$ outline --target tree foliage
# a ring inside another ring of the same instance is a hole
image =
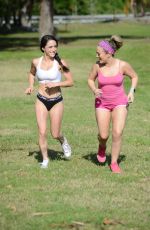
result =
[[[128,13],[132,11],[131,2],[132,0],[76,0],[54,0],[53,3],[53,7],[52,12],[49,8],[50,12],[50,14],[59,15],[85,15],[89,14],[93,15],[100,14],[107,14],[112,13],[110,14],[119,13],[124,13],[122,12]],[[30,26],[30,19],[33,14],[36,15],[40,15],[42,11],[41,10],[41,4],[42,0],[0,0],[0,27],[4,26],[9,29],[9,27],[15,26],[16,27],[26,27]],[[133,0],[137,3],[137,7],[136,9],[138,14],[139,9],[142,5],[144,11],[146,7],[150,9],[150,0]]]
[[[11,24],[10,23],[11,20],[12,22],[12,24],[19,26],[24,25],[24,23],[23,18],[27,17],[27,20],[31,20],[30,19],[32,15],[32,10],[34,2],[34,0],[0,0],[0,25],[1,27],[4,22],[7,25]]]

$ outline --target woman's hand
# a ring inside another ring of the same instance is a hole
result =
[[[31,95],[34,90],[34,88],[33,87],[29,87],[25,90],[25,94],[30,95]]]
[[[58,83],[50,82],[45,84],[45,88],[48,89],[58,87]]]
[[[129,103],[133,103],[134,99],[134,93],[129,92],[128,96],[126,97],[128,97],[128,101]]]
[[[94,92],[95,97],[100,97],[102,93],[101,89],[95,89]]]

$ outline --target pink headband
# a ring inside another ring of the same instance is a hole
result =
[[[111,54],[114,54],[115,52],[115,51],[111,46],[107,40],[102,40],[102,41],[98,43],[98,46],[102,47],[104,50]]]

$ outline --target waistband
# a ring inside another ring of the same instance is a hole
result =
[[[44,96],[39,93],[37,93],[37,97],[42,99],[46,101],[53,101],[57,100],[61,98],[63,99],[62,95],[61,94],[56,97],[52,98],[48,98]]]

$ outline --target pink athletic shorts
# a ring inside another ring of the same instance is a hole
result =
[[[95,101],[95,108],[98,109],[105,109],[111,111],[118,107],[122,106],[127,107],[128,107],[128,101],[127,97],[122,97],[120,98],[116,99],[118,100],[113,100],[107,101],[103,100],[100,98],[96,98]]]

